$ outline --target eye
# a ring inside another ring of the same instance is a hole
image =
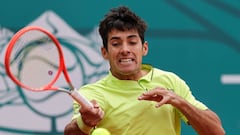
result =
[[[130,41],[129,44],[132,45],[136,45],[138,43],[135,41]]]
[[[117,46],[121,44],[118,42],[112,42],[111,45],[113,46]]]
[[[138,40],[135,38],[130,38],[132,39],[128,40],[128,42],[130,45],[134,45],[138,44]]]

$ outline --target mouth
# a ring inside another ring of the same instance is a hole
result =
[[[122,63],[130,63],[134,61],[134,59],[128,58],[123,58],[125,59],[120,59],[119,62]]]

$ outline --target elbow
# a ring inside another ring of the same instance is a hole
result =
[[[70,124],[67,124],[64,129],[64,135],[70,135],[74,132],[73,131],[71,128]]]
[[[64,135],[88,135],[86,134],[80,130],[75,122],[70,122],[72,123],[67,124],[64,129]]]
[[[214,128],[210,131],[212,132],[205,133],[202,135],[226,135],[224,128],[222,126],[218,126],[220,127]]]
[[[220,127],[219,133],[215,134],[218,135],[225,135],[226,133],[223,127]]]

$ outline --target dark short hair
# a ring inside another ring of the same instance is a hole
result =
[[[147,28],[147,24],[138,16],[127,7],[125,6],[119,6],[119,7],[111,9],[100,22],[99,27],[99,33],[102,39],[103,45],[105,49],[109,48],[107,47],[108,33],[109,33],[114,29],[121,30],[119,31],[132,30],[137,30],[138,33],[141,39],[142,43],[144,43],[144,34]]]

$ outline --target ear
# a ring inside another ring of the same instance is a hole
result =
[[[107,49],[102,46],[101,48],[101,52],[104,59],[107,60],[108,60],[108,54]]]
[[[146,40],[143,45],[143,56],[146,56],[148,52],[148,42]]]

